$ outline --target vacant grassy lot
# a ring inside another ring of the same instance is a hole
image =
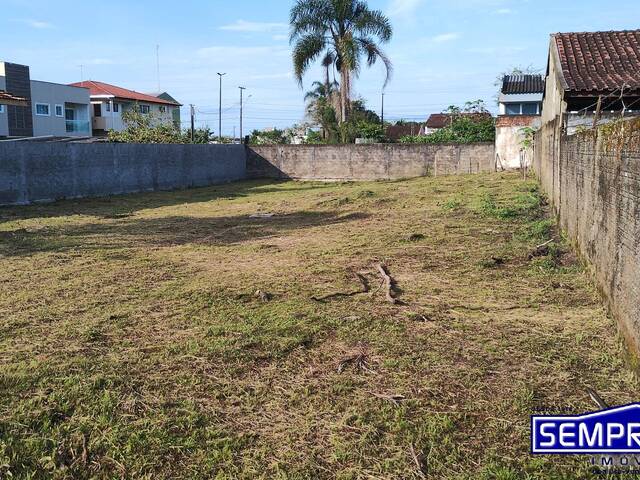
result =
[[[576,413],[597,409],[585,390],[592,388],[613,406],[633,401],[639,385],[626,367],[616,333],[587,274],[559,237],[533,182],[523,183],[516,175],[504,174],[359,184],[330,184],[250,182],[204,189],[0,210],[0,478],[247,479],[259,478],[324,479],[460,479],[585,478],[587,460],[528,456],[529,415],[537,408],[568,409]],[[399,305],[387,303],[376,264],[384,262],[397,283]],[[371,292],[362,294],[356,272],[366,277]],[[554,236],[556,240],[529,258],[533,249]],[[313,300],[339,291],[355,295]]]

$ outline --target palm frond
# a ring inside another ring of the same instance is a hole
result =
[[[300,85],[302,85],[302,78],[309,67],[320,55],[325,48],[326,42],[324,36],[313,34],[309,34],[301,37],[296,41],[293,51],[294,74]]]
[[[360,48],[367,57],[367,65],[370,67],[374,65],[378,60],[382,61],[385,67],[385,73],[386,71],[384,86],[387,86],[393,74],[393,66],[391,61],[381,48],[370,38],[365,37],[361,37],[356,40]]]

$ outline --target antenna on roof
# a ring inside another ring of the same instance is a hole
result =
[[[156,46],[156,51],[157,71],[157,90],[159,94],[161,92],[160,77],[160,58],[159,54],[160,46],[158,43]]]
[[[82,82],[84,81],[83,68],[84,67],[81,63],[81,65],[79,65],[80,71],[80,81]]]

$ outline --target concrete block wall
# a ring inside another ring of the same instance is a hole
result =
[[[358,145],[280,145],[252,146],[248,148],[247,171],[248,178],[287,178],[305,180],[374,180],[407,178],[430,175],[462,174],[495,171],[495,150],[493,144],[480,143],[464,145],[388,144]]]
[[[612,127],[607,125],[596,132],[587,132],[562,138],[554,147],[553,126],[540,132],[536,139],[536,169],[542,185],[552,199],[561,224],[584,257],[588,260],[593,268],[598,286],[607,300],[633,355],[640,359],[640,120],[632,120]]]
[[[0,142],[0,205],[16,205],[70,198],[92,197],[159,190],[169,190],[203,186],[243,179],[246,175],[246,149],[240,145],[179,145],[157,144],[104,144],[17,142]]]

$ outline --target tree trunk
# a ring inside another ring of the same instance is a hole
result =
[[[344,69],[340,72],[341,76],[341,83],[340,87],[341,99],[341,123],[345,123],[348,119],[350,107],[350,72],[346,68],[342,68]]]

